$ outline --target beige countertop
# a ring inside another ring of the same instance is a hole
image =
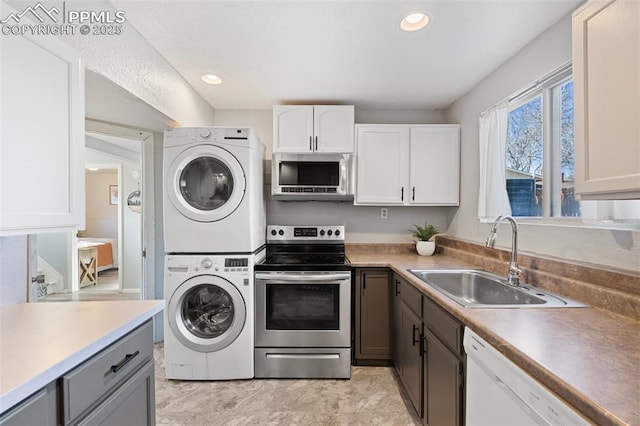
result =
[[[531,308],[505,309],[465,308],[427,285],[406,270],[411,269],[476,268],[457,259],[443,255],[424,257],[408,254],[366,253],[347,253],[353,267],[387,267],[398,273],[405,279],[489,342],[506,356],[596,424],[600,425],[613,424],[640,425],[640,322],[599,308],[561,308],[539,309]]]
[[[71,302],[57,302],[18,304],[0,308],[0,414],[111,344],[151,318],[164,309],[164,300],[147,300],[145,301]]]

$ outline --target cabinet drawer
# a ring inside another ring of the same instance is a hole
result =
[[[419,317],[422,317],[422,296],[421,292],[405,281],[403,279],[401,282],[401,295],[402,303],[406,305],[413,313]]]
[[[62,377],[64,422],[69,423],[113,388],[121,383],[133,373],[138,370],[143,363],[152,358],[153,352],[153,335],[152,322],[149,321],[82,364]]]
[[[463,328],[462,324],[445,311],[428,297],[423,296],[424,312],[423,319],[427,328],[434,334],[451,350],[457,355],[463,355],[462,340],[462,334]]]

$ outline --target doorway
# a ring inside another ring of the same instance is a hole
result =
[[[151,133],[88,120],[86,124],[86,153],[85,157],[86,175],[86,212],[85,229],[66,236],[68,275],[62,288],[37,300],[46,301],[77,300],[115,300],[150,299],[154,298],[153,269],[153,261],[146,262],[147,247],[151,246],[151,254],[155,243],[154,233],[144,231],[153,228],[153,138]],[[145,188],[151,184],[150,194],[145,194]],[[150,161],[150,167],[146,167],[145,156]],[[150,215],[152,221],[146,223]],[[145,205],[152,206],[145,210]]]

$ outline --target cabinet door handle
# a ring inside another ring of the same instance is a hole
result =
[[[313,151],[313,147],[312,142],[313,138],[311,135],[309,138],[309,150],[312,151]]]
[[[395,280],[395,294],[397,297],[400,293],[400,284],[399,280]]]
[[[412,189],[412,201],[415,201],[415,185]]]
[[[319,150],[318,149],[318,138],[319,137],[315,136],[315,151]]]
[[[112,365],[110,370],[112,373],[116,373],[132,360],[138,355],[139,355],[140,351],[135,351],[134,353],[130,354],[126,354],[124,359],[117,364],[116,365]]]
[[[404,187],[402,187],[401,190],[401,201],[404,201]]]
[[[428,344],[427,339],[424,335],[422,336],[421,336],[420,355],[420,356],[424,356],[427,354],[428,350]]]
[[[418,335],[418,339],[416,339],[416,331],[420,332],[420,328],[415,325],[412,325],[413,330],[412,331],[412,346],[414,346],[417,344],[415,343],[420,343],[420,335]]]

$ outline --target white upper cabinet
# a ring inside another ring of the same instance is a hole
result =
[[[454,125],[411,126],[410,163],[410,203],[421,205],[446,205],[455,206],[459,204],[459,170],[460,156],[459,125]]]
[[[408,126],[378,126],[356,125],[357,142],[356,187],[354,205],[403,205],[406,197],[405,188],[409,173],[409,145],[410,131]]]
[[[79,54],[54,36],[35,36],[1,35],[0,40],[0,86],[1,90],[0,123],[0,235],[22,234],[51,231],[75,230],[84,226],[84,168],[83,164],[84,134],[84,73]],[[11,10],[0,1],[1,16],[6,16]]]
[[[278,106],[273,107],[273,126],[274,132],[273,141],[274,145],[273,152],[296,153],[352,153],[354,149],[354,106],[349,105],[295,106]]]
[[[584,199],[640,199],[640,2],[619,0],[607,1],[598,0],[588,2],[573,14],[573,49],[575,144],[576,191]]]
[[[355,205],[450,206],[459,205],[459,170],[460,158],[459,125],[356,125],[357,143],[357,163]]]

